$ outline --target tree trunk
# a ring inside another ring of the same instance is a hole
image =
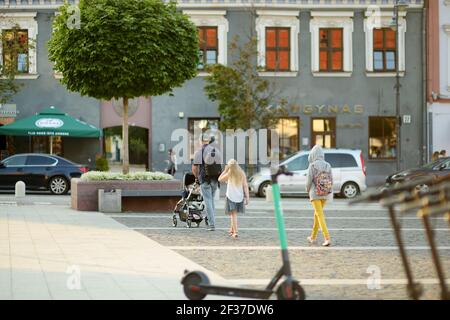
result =
[[[124,96],[123,101],[123,119],[122,130],[123,152],[123,173],[125,174],[129,173],[129,140],[128,119],[128,98]]]

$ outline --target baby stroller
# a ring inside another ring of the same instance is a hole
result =
[[[179,200],[175,207],[172,222],[174,228],[178,225],[177,214],[182,222],[186,222],[186,226],[191,229],[192,223],[196,223],[197,227],[199,226],[203,219],[203,215],[202,212],[204,208],[203,198],[200,191],[200,186],[198,182],[196,182],[195,176],[191,173],[186,173],[183,177],[183,188],[182,199]],[[205,224],[208,225],[207,217],[205,217]]]

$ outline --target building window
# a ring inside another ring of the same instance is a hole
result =
[[[381,28],[379,29],[374,29],[373,32],[373,63],[374,71],[383,72],[396,70],[396,31],[389,28]]]
[[[2,46],[2,52],[3,64],[7,69],[12,70],[19,73],[29,73],[29,63],[28,40],[28,30],[24,29],[7,29],[2,31],[2,37],[3,41]]]
[[[195,151],[200,150],[202,145],[201,138],[201,134],[207,132],[210,134],[215,136],[217,142],[218,140],[220,144],[219,135],[219,124],[220,118],[189,118],[188,121],[188,128],[190,140],[190,158],[193,159]]]
[[[317,144],[325,148],[336,148],[336,118],[311,118],[311,126],[312,130],[311,137],[311,147]]]
[[[281,76],[296,77],[299,63],[299,39],[300,25],[298,17],[300,11],[288,10],[257,10],[256,28],[257,38],[258,61],[259,75],[264,76]]]
[[[279,138],[279,144],[280,160],[284,159],[293,154],[299,151],[299,118],[280,118],[274,129],[275,129]],[[271,155],[272,142],[271,144],[271,136],[269,133],[268,138],[268,151]]]
[[[198,70],[204,70],[207,65],[217,64],[218,48],[218,40],[217,27],[198,27],[199,37],[199,59]]]
[[[277,28],[271,27],[266,29],[266,71],[290,71],[290,28]]]
[[[313,76],[320,77],[350,77],[353,70],[353,50],[352,46],[353,20],[354,12],[350,11],[328,12],[316,11],[312,11],[310,23],[311,39],[311,69]]]
[[[14,68],[18,74],[14,75],[16,79],[37,79],[39,75],[37,73],[37,58],[36,49],[38,29],[38,25],[36,19],[37,12],[9,12],[0,14],[0,34],[4,40],[0,45],[0,64]]]
[[[397,143],[396,126],[396,117],[369,117],[369,159],[396,159],[396,147]]]
[[[343,71],[343,28],[321,28],[319,32],[320,42],[320,51],[319,56],[320,62],[320,72],[336,72]]]
[[[200,45],[199,56],[199,63],[198,68],[200,76],[205,76],[206,74],[204,70],[207,64],[216,64],[227,65],[227,43],[229,24],[225,16],[227,12],[224,10],[183,10],[183,13],[187,14],[192,22],[196,25],[199,31],[199,39]]]
[[[367,10],[365,14],[366,18],[364,22],[364,26],[366,46],[366,75],[370,77],[393,77],[396,75],[397,65],[400,72],[400,76],[404,76],[405,68],[405,38],[407,25],[406,20],[407,12],[400,12],[399,20],[398,39],[397,36],[397,31],[393,30],[390,25],[392,20],[393,15],[392,11],[375,11]]]

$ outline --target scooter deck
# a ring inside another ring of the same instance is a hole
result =
[[[258,299],[267,299],[274,293],[272,290],[262,289],[238,288],[236,288],[221,286],[205,284],[200,284],[199,286],[203,292],[209,295],[221,295],[239,297],[251,298]]]

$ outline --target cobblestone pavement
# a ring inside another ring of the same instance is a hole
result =
[[[341,202],[336,206],[331,205],[326,212],[327,222],[332,237],[333,247],[323,249],[320,245],[322,238],[319,234],[319,245],[310,245],[306,242],[312,223],[312,211],[306,202],[302,201],[297,210],[289,207],[285,212],[285,219],[290,249],[290,255],[294,276],[300,280],[306,291],[308,299],[407,299],[405,275],[387,213],[373,207],[358,211],[352,210],[346,211]],[[172,227],[172,214],[129,214],[111,215],[114,219],[160,243],[173,249],[188,258],[238,285],[261,287],[267,283],[281,265],[278,236],[272,209],[270,204],[259,201],[257,206],[248,208],[247,212],[239,218],[239,238],[235,240],[228,237],[229,218],[223,214],[223,209],[218,210],[215,232],[207,232],[202,222],[199,228],[187,229],[181,221],[176,228]],[[401,219],[402,233],[408,252],[414,275],[424,288],[423,299],[439,299],[440,289],[421,221],[413,215]],[[444,268],[450,283],[450,230],[447,223],[441,219],[433,219],[432,223]],[[381,277],[381,287],[377,289],[368,289],[368,284],[373,283],[367,268],[378,269]]]

